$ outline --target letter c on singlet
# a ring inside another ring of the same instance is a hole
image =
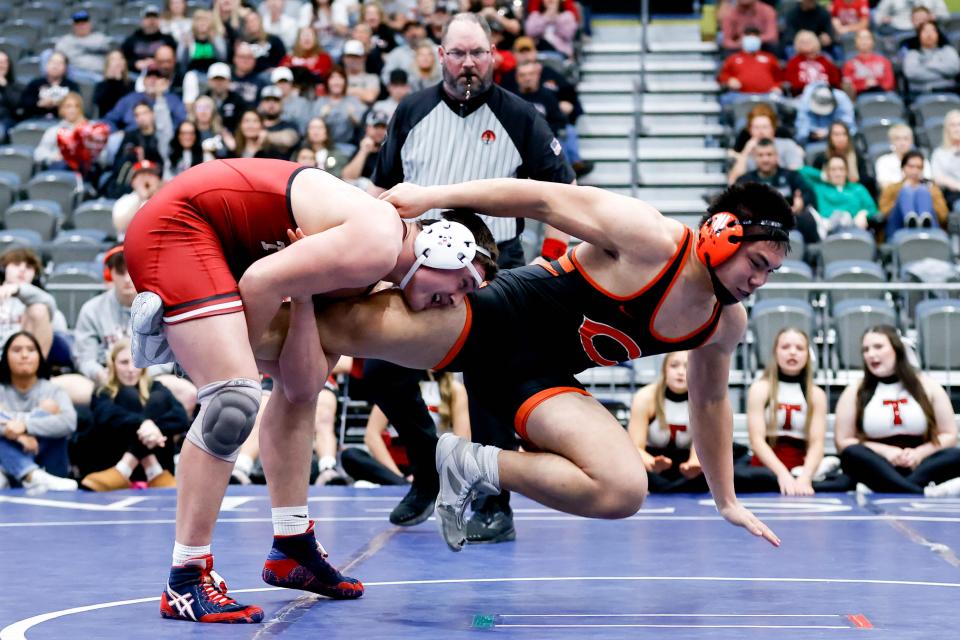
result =
[[[627,355],[627,360],[635,359],[641,357],[641,350],[635,341],[625,333],[609,325],[597,322],[585,317],[579,329],[580,338],[584,350],[592,361],[601,366],[613,366],[619,363],[604,357],[598,352],[594,343],[595,337],[604,336],[613,340],[623,347]]]

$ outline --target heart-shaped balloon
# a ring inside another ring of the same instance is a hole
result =
[[[73,170],[83,173],[87,172],[106,144],[110,134],[110,129],[107,124],[100,122],[89,122],[85,121],[71,129],[65,127],[58,130],[57,135],[57,143],[66,164]]]

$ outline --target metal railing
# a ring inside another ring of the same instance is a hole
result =
[[[648,48],[649,0],[641,0],[640,15],[641,19],[640,42],[640,61],[639,74],[633,81],[633,115],[629,135],[629,150],[628,154],[631,186],[630,191],[632,197],[637,198],[639,191],[640,173],[638,152],[639,138],[643,133],[643,119],[644,97],[646,90],[646,56]]]

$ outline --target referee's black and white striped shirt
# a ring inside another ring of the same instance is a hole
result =
[[[380,151],[372,182],[385,190],[403,181],[424,185],[442,185],[487,178],[516,177],[564,183],[573,182],[574,174],[549,126],[531,104],[495,85],[486,93],[463,103],[450,98],[443,89],[442,83],[412,94],[401,101],[389,125],[388,135]],[[482,216],[498,243],[516,238],[523,230],[523,220]],[[423,217],[436,219],[439,211],[431,210]]]

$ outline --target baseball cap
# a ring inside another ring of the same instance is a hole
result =
[[[162,172],[158,164],[154,162],[146,159],[134,164],[131,171],[131,179],[140,173],[145,172],[152,173],[155,175],[160,176]]]
[[[72,14],[71,18],[74,23],[89,21],[90,19],[90,14],[85,10],[79,10]]]
[[[349,40],[344,44],[343,51],[344,56],[350,55],[355,56],[365,56],[366,52],[363,44],[358,40]]]
[[[409,82],[409,78],[407,72],[403,69],[398,68],[391,71],[389,75],[389,80],[388,84],[393,85],[404,85]]]
[[[160,13],[160,8],[155,4],[146,4],[141,13],[141,17],[148,17],[150,16],[159,17]]]
[[[166,75],[160,68],[153,64],[151,64],[145,69],[144,75],[150,77],[166,77]]]
[[[390,117],[384,112],[377,110],[371,110],[367,115],[365,123],[368,126],[387,126]]]
[[[836,100],[831,89],[828,85],[823,84],[815,87],[812,91],[810,97],[810,111],[816,115],[821,116],[826,116],[831,114],[835,110],[837,105]]]
[[[293,74],[290,68],[286,67],[276,67],[271,73],[270,78],[271,82],[275,84],[281,81],[293,82]]]
[[[262,89],[260,96],[261,100],[272,99],[281,100],[283,96],[283,93],[281,89],[275,85],[268,85]]]
[[[513,51],[519,51],[536,50],[536,46],[534,40],[528,36],[521,36],[515,40],[513,47]]]
[[[208,79],[213,78],[220,78],[230,80],[231,78],[231,70],[229,66],[222,62],[215,62],[209,66],[207,73]]]

